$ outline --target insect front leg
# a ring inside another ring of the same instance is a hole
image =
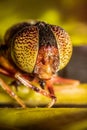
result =
[[[27,76],[25,76],[19,72],[17,72],[13,75],[12,76],[13,77],[19,81],[24,85],[38,93],[39,93],[50,98],[51,98],[51,95],[46,91],[37,87],[32,85],[32,83],[25,77]],[[23,102],[10,88],[10,86],[9,86],[4,82],[5,81],[0,78],[0,86],[13,98],[24,108],[26,107]],[[11,77],[11,74],[5,70],[1,68],[0,69],[0,73],[4,75],[10,76]],[[50,103],[49,107],[50,107],[55,103]]]
[[[0,85],[10,96],[14,99],[24,108],[26,108],[26,107],[22,100],[13,92],[9,86],[9,84],[8,86],[2,78],[0,78]],[[8,72],[6,73],[6,71],[0,68],[0,73],[4,72],[5,73],[8,74]]]
[[[48,105],[47,107],[49,108],[54,105],[57,99],[56,98],[53,87],[53,82],[51,78],[50,80],[46,80],[46,86],[50,94],[50,97],[52,100]]]
[[[56,75],[54,75],[53,78],[53,84],[55,84],[67,86],[70,87],[68,86],[74,87],[78,86],[80,83],[80,81],[78,80],[71,79],[67,79],[60,77]]]
[[[52,107],[54,104],[56,100],[56,98],[54,94],[54,91],[51,85],[50,87],[49,85],[49,89],[48,89],[50,93],[47,92],[47,91],[37,87],[33,85],[32,84],[29,80],[24,77],[25,76],[18,72],[15,74],[15,78],[19,80],[22,84],[29,88],[30,88],[36,92],[41,94],[52,99],[50,103],[49,103],[47,107]]]
[[[57,99],[56,98],[53,86],[53,80],[52,79],[48,80],[43,80],[38,78],[34,78],[34,80],[33,81],[38,84],[39,84],[42,89],[44,89],[46,87],[49,93],[49,97],[51,98],[51,102],[47,105],[48,108],[52,107],[55,103]]]
[[[0,74],[2,74],[10,77],[14,77],[13,72],[14,74],[15,70],[4,57],[0,56]],[[1,77],[0,80],[0,86],[13,98],[24,108],[26,107],[22,100],[11,90],[10,86],[5,83],[5,82]],[[10,73],[11,72],[13,73]]]
[[[50,94],[46,91],[33,85],[32,84],[27,77],[23,74],[14,69],[11,65],[4,57],[0,57],[1,58],[0,61],[1,61],[0,64],[2,67],[1,69],[0,67],[0,73],[3,73],[1,74],[6,75],[12,77],[17,80],[24,85],[29,88],[35,91],[36,92],[48,97],[52,99],[51,103],[47,106],[49,107],[53,106],[53,105],[55,101],[55,96],[52,95],[54,94]],[[0,83],[1,82],[2,89],[3,87],[5,91],[12,97],[24,108],[25,108],[25,106],[23,102],[22,103],[21,99],[19,99],[17,95],[14,94],[14,93],[6,83],[1,79]]]

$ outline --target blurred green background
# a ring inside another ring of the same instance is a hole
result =
[[[87,45],[87,8],[87,0],[42,0],[44,1],[40,0],[0,0],[0,37],[2,38],[5,32],[8,28],[9,27],[15,23],[29,19],[33,19],[42,20],[52,24],[55,24],[61,26],[70,34],[73,45]]]
[[[77,46],[78,45],[87,45],[87,0],[0,0],[0,39],[2,39],[6,30],[15,23],[29,19],[35,19],[48,22],[48,23],[58,25],[65,29],[69,34],[70,34],[73,45]],[[0,128],[11,129],[22,130],[28,128],[32,130],[37,128],[38,130],[41,129],[46,130],[44,129],[55,130],[53,129],[66,130],[64,129],[71,130],[87,130],[87,109],[75,108],[67,108],[69,109],[64,108],[56,109],[58,108],[48,109],[43,108],[31,109],[12,109],[14,108],[8,109],[2,109],[4,108],[0,109]],[[73,57],[73,65],[72,62],[70,64],[69,71],[72,76],[68,75],[68,70],[64,70],[64,74],[66,73],[70,78],[74,77],[74,78],[79,80],[83,82],[87,82],[87,72],[86,74],[87,68],[86,56],[87,54],[87,46],[84,46],[84,50],[81,46],[81,52],[76,49],[73,54],[75,54],[75,61]],[[65,88],[65,93],[63,88],[62,87],[61,91],[56,91],[58,94],[58,103],[66,103],[71,103],[71,105],[76,102],[77,106],[81,103],[87,107],[87,84],[83,85],[82,84],[76,88],[69,88],[69,90]],[[31,90],[27,93],[26,88],[23,89],[20,87],[18,92],[20,97],[24,98],[29,97],[28,99],[29,99],[28,103],[43,103],[49,100],[43,100],[43,96],[41,99],[39,94],[35,93],[36,95],[35,97]],[[6,96],[6,92],[3,97],[3,90],[0,90],[1,91],[0,96],[0,101],[2,104],[7,101],[12,103],[13,101],[12,99]],[[26,94],[24,95],[23,91]],[[22,90],[23,92],[21,92],[21,88]],[[80,55],[76,55],[79,54],[80,52]],[[34,101],[36,100],[37,102]]]

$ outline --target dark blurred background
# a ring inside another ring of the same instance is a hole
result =
[[[87,82],[87,0],[42,0],[44,1],[40,0],[0,0],[0,39],[2,39],[5,32],[9,27],[15,23],[29,19],[33,19],[42,20],[52,24],[55,24],[61,26],[70,34],[73,46],[74,46],[73,55],[71,60],[67,67],[63,70],[64,71],[59,72],[61,76],[68,77],[76,79],[78,79],[82,82]]]

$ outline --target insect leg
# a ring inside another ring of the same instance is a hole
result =
[[[52,107],[54,104],[56,100],[56,96],[55,98],[54,92],[52,88],[53,87],[49,87],[50,94],[46,91],[33,85],[32,84],[31,82],[24,77],[25,76],[18,72],[15,74],[15,78],[18,80],[24,85],[29,88],[30,88],[35,91],[39,93],[52,99],[51,103],[47,106],[50,107]]]
[[[53,100],[48,104],[48,108],[52,107],[55,103],[56,102],[56,98],[53,87],[53,83],[51,79],[46,81],[46,86],[50,94],[50,98]]]
[[[54,75],[53,78],[53,85],[54,83],[57,84],[67,86],[74,86],[72,87],[77,86],[81,83],[80,82],[79,80],[67,79],[60,77],[56,75]]]
[[[9,86],[9,85],[6,84],[2,78],[0,78],[0,86],[13,98],[24,108],[26,107],[22,100],[13,92]],[[0,73],[5,74],[8,74],[8,72],[6,73],[6,71],[0,68]]]

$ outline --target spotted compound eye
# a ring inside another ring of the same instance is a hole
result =
[[[13,60],[18,67],[22,70],[29,73],[32,73],[34,68],[37,56],[38,50],[38,31],[37,27],[32,25],[33,26],[28,26],[23,28],[15,34],[12,40],[11,51],[11,55]]]
[[[65,29],[60,28],[62,27],[52,25],[51,28],[52,31],[56,39],[57,44],[59,53],[59,63],[58,70],[60,70],[66,66],[70,59],[72,54],[72,46],[70,38],[67,32],[65,31],[63,30]]]
[[[60,69],[64,68],[69,61],[72,53],[72,46],[69,35],[64,31],[61,27],[47,24],[43,22],[33,21],[33,23],[27,23],[29,22],[21,23],[17,24],[13,26],[13,27],[8,30],[5,36],[5,43],[6,43],[9,49],[9,45],[11,50],[11,52],[10,50],[12,59],[17,66],[22,70],[28,73],[30,73],[34,72],[34,69],[39,67],[40,68],[44,70],[44,68],[41,68],[41,64],[37,65],[37,61],[39,57],[40,60],[41,56],[42,58],[43,59],[46,52],[43,51],[44,55],[42,56],[39,53],[42,47],[46,50],[45,48],[49,46],[51,49],[50,49],[50,53],[53,54],[54,52],[54,50],[52,50],[52,48],[55,48],[56,51],[57,49],[58,54],[55,53],[54,58],[55,62],[53,62],[55,67],[55,72]],[[37,69],[38,71],[40,70],[38,69]],[[38,74],[40,73],[39,71]]]

